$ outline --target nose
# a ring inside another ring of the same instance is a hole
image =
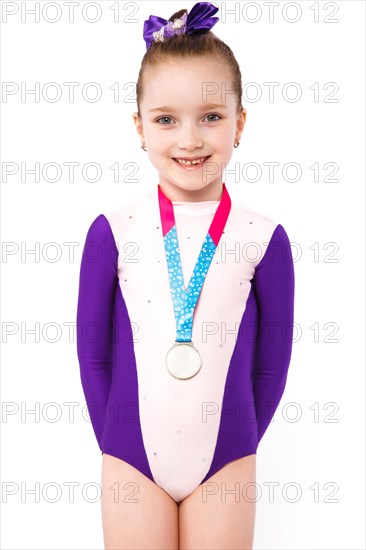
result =
[[[202,137],[201,139],[200,133],[193,123],[186,123],[183,127],[180,133],[178,143],[179,148],[184,149],[191,151],[197,148],[202,148],[203,142]]]

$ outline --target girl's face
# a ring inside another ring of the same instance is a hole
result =
[[[156,66],[147,68],[144,75],[144,86],[143,99],[140,106],[141,120],[134,112],[133,117],[139,137],[145,143],[150,160],[158,171],[162,189],[171,200],[220,200],[222,192],[223,172],[231,158],[235,141],[240,139],[245,124],[246,110],[238,115],[231,75],[228,66],[209,57],[163,62]],[[210,157],[196,166],[182,165],[174,159],[199,159],[203,157]]]

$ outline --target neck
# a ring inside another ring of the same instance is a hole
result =
[[[163,183],[159,182],[160,187],[166,197],[172,201],[183,202],[217,201],[221,200],[223,189],[223,182],[214,183],[214,185],[209,185],[201,189],[195,190],[188,190],[178,187],[173,184],[165,182]]]

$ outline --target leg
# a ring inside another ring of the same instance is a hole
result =
[[[256,475],[256,455],[254,454],[228,463],[180,503],[179,510],[179,548],[183,550],[198,549],[230,549],[252,550],[254,531],[256,503],[256,489],[255,485]]]
[[[160,549],[178,550],[178,505],[167,493],[138,470],[120,459],[104,453],[102,457],[102,517],[105,549]]]

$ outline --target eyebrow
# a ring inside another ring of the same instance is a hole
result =
[[[204,104],[201,106],[201,110],[207,110],[219,108],[223,109],[227,109],[227,105],[225,104],[217,104],[211,103],[209,104]],[[163,107],[159,107],[149,110],[149,112],[165,112],[169,111],[170,112],[174,112],[174,108],[173,108],[169,106],[161,106]]]

